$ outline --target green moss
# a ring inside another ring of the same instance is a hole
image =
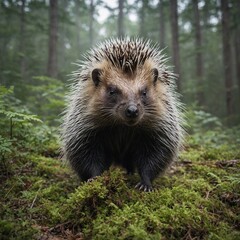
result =
[[[240,177],[239,173],[240,161],[239,149],[233,145],[199,145],[195,143],[187,146],[171,171],[158,179],[154,183],[155,191],[150,193],[144,193],[133,188],[139,180],[139,175],[128,176],[119,168],[114,167],[91,182],[81,183],[69,168],[60,161],[51,157],[43,151],[42,155],[36,154],[21,154],[12,161],[11,174],[2,176],[0,197],[1,201],[0,216],[0,239],[33,239],[44,238],[42,228],[49,236],[67,238],[81,235],[86,239],[225,239],[238,239],[240,222],[239,212],[240,208]]]
[[[64,172],[64,168],[60,161],[60,160],[42,156],[31,156],[31,161],[36,164],[35,170],[39,172],[38,173],[39,175],[43,175],[45,177],[52,177],[52,175],[63,174]]]
[[[29,221],[20,221],[20,219],[16,219],[12,218],[13,219],[1,220],[0,221],[0,238],[3,240],[21,240],[23,239],[30,240],[37,236],[37,235],[39,232],[37,228],[33,227]]]

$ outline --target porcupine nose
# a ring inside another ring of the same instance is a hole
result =
[[[133,119],[137,117],[138,117],[139,111],[138,112],[138,107],[135,105],[130,105],[126,108],[125,113],[126,117],[129,118]]]

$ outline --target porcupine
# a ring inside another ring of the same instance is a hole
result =
[[[175,90],[175,76],[166,65],[166,58],[156,45],[152,47],[151,42],[140,39],[122,38],[124,39],[110,39],[93,49],[85,56],[85,60],[79,64],[79,69],[73,73],[74,82],[68,97],[68,106],[65,112],[64,122],[62,128],[62,139],[64,155],[80,178],[84,181],[90,180],[100,175],[114,163],[126,169],[129,174],[137,170],[141,179],[135,187],[145,191],[152,191],[152,181],[168,167],[177,157],[182,141],[183,131],[181,106],[178,95]]]

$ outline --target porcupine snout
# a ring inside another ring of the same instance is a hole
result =
[[[132,104],[128,105],[125,111],[125,116],[130,119],[134,119],[138,117],[139,113],[138,106],[135,104]]]

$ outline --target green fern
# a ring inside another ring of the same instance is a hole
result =
[[[28,109],[24,108],[26,107],[21,105],[19,109],[19,104],[20,102],[16,99],[14,98],[13,93],[14,89],[13,87],[7,88],[3,86],[0,86],[0,115],[4,121],[4,127],[5,129],[8,124],[5,123],[9,122],[9,131],[10,139],[14,138],[13,137],[13,126],[17,124],[14,123],[27,124],[32,124],[32,122],[35,122],[42,123],[38,116],[33,114],[29,113]],[[11,101],[8,100],[11,99]]]
[[[7,153],[11,153],[12,151],[12,144],[11,140],[5,138],[0,135],[0,155],[2,155],[2,156],[6,154]]]
[[[14,119],[18,121],[26,121],[28,122],[33,121],[42,123],[42,121],[35,115],[25,114],[11,111],[7,111],[2,109],[0,109],[0,114],[6,115],[5,116],[9,119]]]

